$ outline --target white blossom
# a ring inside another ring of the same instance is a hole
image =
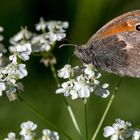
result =
[[[47,23],[47,27],[49,31],[60,30],[58,31],[65,32],[64,28],[65,29],[68,28],[69,25],[68,22],[54,21],[50,21],[48,22]]]
[[[108,97],[110,93],[108,89],[107,89],[109,86],[110,85],[106,83],[104,84],[100,87],[99,88],[97,87],[95,91],[95,94],[98,96],[102,96],[100,97],[107,98]]]
[[[34,36],[31,41],[32,45],[32,51],[34,52],[38,52],[49,51],[51,48],[51,44],[52,46],[51,42],[48,41],[45,37],[45,35],[36,35],[38,36]]]
[[[31,121],[26,121],[28,122],[23,122],[21,125],[21,130],[19,134],[22,136],[23,136],[24,140],[32,140],[34,136],[33,130],[34,131],[37,127],[38,126]]]
[[[12,132],[8,133],[7,139],[6,137],[4,140],[59,140],[59,136],[57,132],[53,131],[51,131],[48,129],[43,129],[42,131],[42,135],[39,139],[38,136],[40,136],[36,134],[37,125],[31,121],[29,121],[21,123],[21,131],[19,132],[20,136],[20,138],[16,138],[16,134]]]
[[[48,130],[49,129],[45,129],[42,131],[43,135],[41,140],[59,140],[59,136],[57,132]]]
[[[71,70],[71,65],[67,64],[64,66],[65,67],[59,70],[58,71],[58,76],[61,78],[65,78],[63,79],[70,78]]]
[[[37,31],[42,31],[46,29],[47,23],[43,18],[40,18],[40,22],[38,24],[37,23],[35,27]]]
[[[13,64],[17,64],[17,56],[18,55],[14,54],[9,56],[9,59]]]
[[[105,84],[101,85],[99,80],[97,80],[101,75],[100,73],[95,70],[94,71],[93,65],[89,64],[90,65],[86,65],[79,67],[77,66],[73,68],[69,65],[67,63],[62,69],[58,70],[58,76],[61,78],[67,79],[69,80],[63,83],[62,83],[60,88],[56,90],[56,93],[64,93],[64,96],[68,96],[70,95],[72,99],[83,98],[89,98],[91,93],[94,91],[96,95],[100,96],[104,98],[106,98],[109,94],[109,90],[107,89],[109,85],[107,84]]]
[[[9,133],[8,134],[8,138],[3,139],[5,140],[18,140],[16,138],[16,134],[12,132],[11,132]]]
[[[106,126],[104,129],[104,134],[103,132],[104,137],[111,137],[111,140],[125,140],[125,139],[130,137],[131,135],[132,137],[133,129],[129,127],[131,127],[131,123],[130,122],[126,122],[120,119],[116,119],[116,123],[115,123],[111,126]]]
[[[6,80],[15,79],[21,79],[26,76],[27,76],[27,74],[26,65],[24,64],[20,64],[10,63],[10,64],[6,66],[4,70],[2,71],[3,73],[4,74],[8,76],[5,78]]]
[[[66,37],[65,29],[68,28],[68,22],[54,21],[50,21],[46,22],[43,18],[41,18],[39,23],[37,24],[36,25],[36,30],[39,31],[41,30],[42,32],[42,34],[38,34],[34,35],[32,39],[31,38],[32,50],[34,52],[42,52],[47,51],[47,52],[51,50],[51,49],[57,40],[58,41],[59,41]]]
[[[74,83],[72,82],[74,81],[69,81],[62,83],[61,87],[62,85],[62,87],[56,90],[56,93],[59,94],[60,93],[64,93],[65,96],[69,96],[72,89]]]
[[[89,84],[88,84],[86,80],[83,76],[84,75],[81,75],[77,77],[77,81],[73,83],[75,84],[74,87],[74,88],[77,92],[79,97],[82,98],[88,98],[90,96],[90,92],[93,91]]]
[[[86,73],[89,77],[90,78],[95,76],[95,72],[93,70],[93,65],[92,64],[86,65],[85,71],[84,69],[85,75]]]
[[[131,139],[135,140],[139,140],[140,138],[140,130],[138,129],[136,130],[135,130],[133,134],[133,138]]]
[[[30,39],[32,35],[33,34],[26,29],[28,28],[22,28],[20,32],[19,32],[10,39],[10,43],[14,45],[15,45],[20,42],[22,41],[26,41]]]
[[[9,51],[10,49],[10,52],[15,54],[21,59],[25,61],[29,59],[29,56],[31,53],[32,52],[31,45],[30,43],[26,43],[22,44],[18,44],[14,46],[10,46]]]
[[[66,37],[66,34],[62,32],[49,32],[45,34],[45,38],[50,41],[51,44],[57,41],[61,41],[62,39]]]

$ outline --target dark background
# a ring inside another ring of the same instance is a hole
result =
[[[5,43],[8,48],[9,42],[8,44],[9,37],[16,33],[20,28],[22,26],[28,26],[28,30],[34,31],[35,23],[37,23],[41,16],[48,20],[63,20],[69,21],[70,25],[67,34],[67,39],[68,39],[76,44],[81,44],[86,42],[90,36],[94,33],[108,21],[117,16],[123,13],[131,10],[140,9],[140,0],[128,0],[124,1],[120,0],[10,0],[0,0],[0,23],[5,29],[4,36],[5,34]],[[27,63],[28,75],[23,81],[26,90],[22,94],[23,97],[36,107],[39,111],[44,113],[48,118],[48,119],[74,138],[74,140],[78,140],[79,138],[72,124],[64,103],[63,99],[63,95],[55,95],[56,85],[51,73],[50,68],[46,68],[39,62],[40,58],[32,57]],[[116,118],[121,118],[129,121],[134,124],[140,124],[140,113],[139,109],[140,105],[140,79],[125,77],[116,97],[104,123],[103,127],[107,125],[112,124]],[[51,128],[34,114],[30,109],[25,106],[22,102],[18,100],[13,102],[9,102],[5,95],[0,98],[0,140],[7,136],[8,132],[13,131],[18,133],[20,129],[20,123],[24,121],[30,120],[38,124],[38,136],[41,136],[41,130],[44,128]],[[107,103],[109,98],[107,99],[103,99],[92,94],[89,100],[88,105],[88,127],[89,137],[91,137],[98,123]],[[61,50],[56,47],[54,53],[57,58],[58,62],[56,66],[58,70],[65,64],[69,62],[70,64],[75,65],[80,64],[79,60],[73,56],[74,47],[63,47]],[[83,122],[84,118],[83,113],[84,108],[83,104],[81,100],[76,100],[72,101],[69,97],[68,99],[74,111],[79,124],[83,132],[84,124]],[[118,83],[119,77],[115,75],[103,72],[103,76],[102,81],[110,84],[110,90],[112,94],[114,87]],[[102,128],[97,138],[98,140],[105,139],[102,135],[104,129]],[[61,135],[61,140],[65,140],[67,139]]]

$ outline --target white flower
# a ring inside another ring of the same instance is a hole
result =
[[[45,129],[42,131],[43,135],[41,140],[59,140],[59,136],[57,132],[51,131],[47,129]]]
[[[42,31],[46,29],[47,23],[43,18],[40,18],[40,22],[38,24],[37,23],[35,27],[37,31]]]
[[[59,41],[66,37],[65,31],[66,27],[67,29],[69,25],[68,22],[54,21],[50,21],[46,23],[47,27],[49,31],[46,35],[46,39],[47,37],[50,41],[51,42]]]
[[[79,67],[77,66],[72,68],[71,65],[67,64],[62,69],[58,70],[58,76],[65,79],[69,78],[70,79],[66,82],[62,83],[60,88],[56,90],[56,93],[64,93],[64,96],[69,96],[70,94],[72,99],[83,98],[89,98],[91,93],[94,91],[95,91],[95,94],[104,98],[106,98],[109,94],[109,90],[107,89],[109,85],[107,84],[100,85],[100,81],[98,80],[97,80],[101,75],[98,71],[93,69],[93,65],[89,64],[90,65],[86,65]]]
[[[97,96],[101,96],[103,98],[107,98],[108,97],[110,93],[108,89],[107,89],[109,86],[110,85],[106,83],[104,84],[100,87],[98,88],[99,87],[94,87],[96,88],[95,93]]]
[[[21,123],[21,130],[19,134],[21,135],[21,137],[17,139],[16,136],[16,134],[12,132],[9,133],[7,138],[3,139],[6,140],[59,140],[59,136],[57,132],[53,131],[51,131],[48,129],[46,129],[42,130],[42,134],[41,138],[37,138],[36,135],[35,131],[37,127],[38,126],[31,121],[29,121]]]
[[[72,100],[79,98],[78,97],[78,93],[75,89],[71,89],[70,92],[70,93]]]
[[[62,39],[66,37],[66,34],[62,32],[49,32],[45,34],[45,38],[50,41],[51,44],[57,41],[61,41]]]
[[[131,127],[131,123],[130,122],[126,122],[120,119],[116,119],[116,124],[115,122],[112,126],[108,126],[104,128],[104,134],[103,132],[104,137],[111,137],[111,140],[125,140],[125,139],[130,137],[131,136],[133,131],[130,127]]]
[[[71,70],[71,65],[67,64],[62,68],[63,69],[58,70],[58,76],[61,78],[65,78],[63,79],[70,78]]]
[[[9,56],[9,59],[13,64],[17,64],[17,56],[18,55],[14,54]]]
[[[46,39],[44,34],[42,35],[40,35],[34,36],[32,40],[31,39],[32,47],[33,52],[40,52],[41,50],[41,52],[45,51],[49,51],[51,48],[51,42],[50,42]]]
[[[65,32],[64,28],[65,29],[68,28],[69,25],[68,22],[54,21],[49,21],[48,23],[47,21],[47,26],[48,30],[52,32],[52,31],[57,30],[62,31],[60,32]]]
[[[65,96],[69,96],[70,95],[70,91],[71,91],[73,86],[73,82],[72,81],[68,81],[68,82],[61,83],[63,84],[61,86],[63,87],[56,90],[56,92],[57,94],[62,93],[64,93]]]
[[[28,122],[23,122],[21,125],[21,130],[19,134],[22,136],[23,136],[24,140],[32,140],[34,136],[34,135],[33,131],[37,128],[37,125],[30,121],[26,121]]]
[[[25,41],[26,39],[26,41],[30,39],[32,35],[33,34],[26,29],[28,28],[22,28],[20,32],[19,32],[10,39],[10,43],[14,45],[15,45],[21,41],[24,40]]]
[[[139,140],[140,138],[140,130],[135,130],[133,134],[133,138],[131,139],[135,140]]]
[[[76,85],[74,85],[74,89],[78,92],[78,96],[81,98],[88,98],[90,95],[90,91],[91,93],[92,88],[90,88],[90,86],[87,82],[85,78],[84,79],[83,75],[81,75],[77,77],[77,81],[73,83]]]
[[[5,140],[18,140],[16,138],[16,134],[12,132],[11,132],[9,133],[8,134],[8,138],[3,139]]]
[[[17,54],[19,58],[20,58],[25,61],[29,59],[29,56],[31,53],[32,52],[31,45],[30,43],[25,43],[23,44],[18,44],[15,46],[10,46],[9,51],[10,49],[10,52]]]
[[[56,41],[59,41],[66,37],[65,29],[68,28],[68,22],[55,21],[51,21],[47,22],[42,18],[41,18],[39,23],[37,24],[36,25],[36,30],[40,31],[41,29],[43,32],[42,34],[36,35],[32,38],[31,42],[32,44],[32,51],[34,52],[38,52],[49,51]]]
[[[86,75],[87,74],[89,77],[90,78],[95,77],[95,72],[93,70],[93,65],[91,64],[87,65],[86,66],[86,67],[84,71]]]
[[[3,71],[2,70],[3,74],[7,75],[7,77],[5,79],[9,81],[9,80],[14,79],[21,79],[26,76],[27,76],[27,74],[26,65],[24,64],[20,64],[10,63],[10,64],[6,66],[4,70]]]
[[[83,98],[88,98],[90,95],[91,90],[92,92],[92,88],[88,85],[90,84],[87,84],[84,78],[83,76],[82,78],[82,75],[78,77],[77,78],[76,82],[74,79],[72,79],[69,81],[62,83],[61,88],[57,89],[56,91],[57,95],[59,93],[64,93],[64,96],[69,96],[70,94],[72,99],[77,99],[78,97]]]
[[[2,96],[2,92],[6,89],[5,83],[1,82],[0,83],[0,96]]]
[[[21,79],[26,76],[27,76],[27,72],[25,68],[27,66],[24,64],[20,64],[17,66],[17,70],[15,70],[15,76],[19,78],[20,79]]]

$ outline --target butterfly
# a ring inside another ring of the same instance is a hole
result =
[[[140,77],[140,10],[136,10],[121,15],[115,18],[106,24],[100,29],[88,40],[86,44],[82,45],[76,47],[75,52],[76,56],[81,59],[84,63],[88,64],[92,63],[95,66],[103,70],[123,76],[138,77]]]

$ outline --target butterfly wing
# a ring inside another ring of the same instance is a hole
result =
[[[119,33],[115,35],[105,38],[101,40],[97,40],[90,45],[90,47],[86,48],[88,53],[89,49],[91,54],[92,53],[94,57],[92,58],[91,62],[95,65],[97,65],[102,69],[106,71],[122,75],[125,75],[135,77],[140,77],[140,33],[136,32],[129,32],[129,34],[126,32],[122,32],[124,33]]]
[[[124,14],[112,20],[105,25],[91,37],[87,43],[87,44],[77,47],[75,53],[80,59],[86,63],[92,63],[96,66],[97,66],[106,71],[118,74],[130,76],[135,77],[140,77],[140,31],[136,28],[138,24],[140,27],[140,10],[135,10],[137,11],[132,11]]]

